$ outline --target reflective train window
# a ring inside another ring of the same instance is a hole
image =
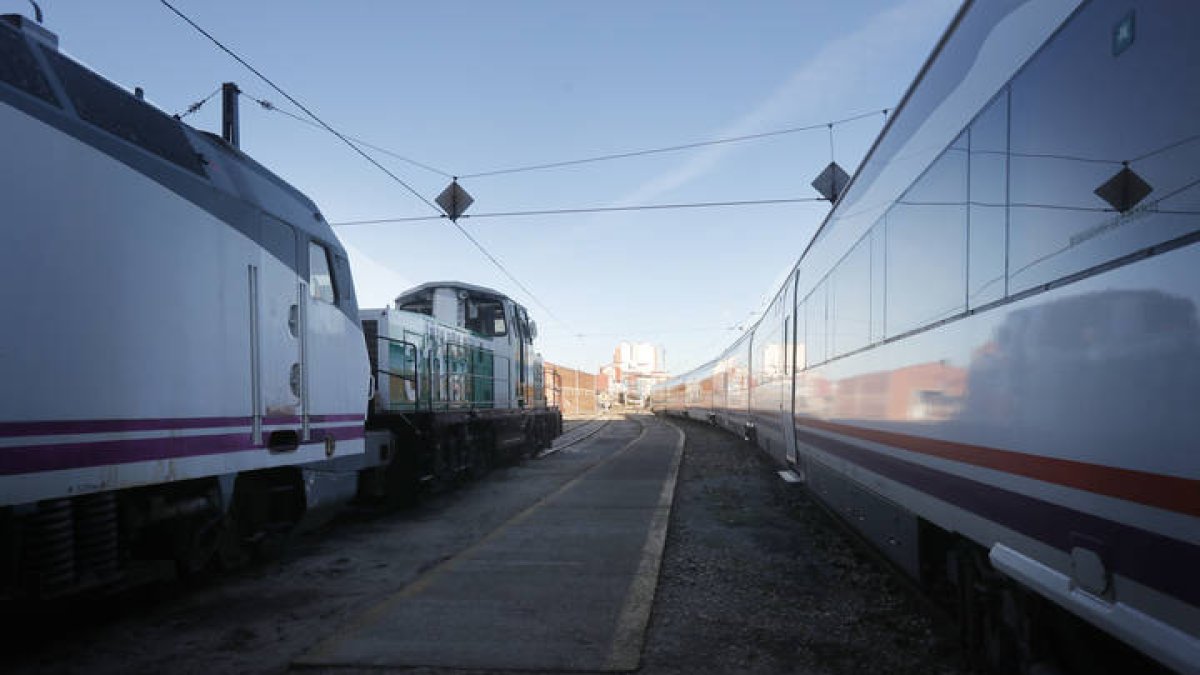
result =
[[[930,167],[886,215],[887,235],[885,330],[888,336],[894,336],[952,316],[963,310],[965,301],[966,264],[967,155],[965,136],[955,141]]]
[[[1129,13],[1128,2],[1093,2],[1044,48],[1011,85],[1010,226],[1009,293],[1032,288],[1195,231],[1200,223],[1200,86],[1200,20],[1195,12],[1171,12],[1166,3],[1143,3],[1136,11],[1136,41],[1116,55],[1107,39],[1115,19]],[[1110,190],[1108,198],[1096,192],[1108,183]],[[1126,167],[1137,177],[1120,177]]]
[[[821,282],[805,301],[805,322],[806,328],[805,347],[807,365],[812,366],[823,362],[827,359],[826,348],[827,342],[826,305],[826,295],[827,283]]]
[[[19,32],[0,23],[0,82],[4,82],[55,106],[59,105],[47,81],[23,36]]]
[[[792,368],[793,372],[798,372],[806,368],[808,359],[806,345],[806,305],[804,301],[797,302],[792,342]]]
[[[179,122],[53,50],[42,49],[62,83],[81,119],[198,175],[204,175],[199,157],[182,132]]]
[[[330,266],[328,250],[322,245],[315,242],[310,242],[309,253],[309,287],[312,298],[332,304],[336,303],[337,297]]]
[[[482,298],[478,296],[470,296],[467,301],[464,327],[471,331],[483,336],[494,337],[507,335],[507,325],[504,315],[504,306],[502,301],[490,297]]]
[[[871,250],[870,257],[871,268],[870,273],[870,331],[869,340],[872,344],[885,338],[886,275],[886,223],[882,217],[872,227],[869,234]]]
[[[348,260],[341,255],[334,254],[333,259],[333,284],[337,291],[338,305],[357,312],[357,306],[352,279],[351,269]]]
[[[969,159],[970,191],[968,274],[968,305],[974,308],[1002,298],[1005,291],[1007,232],[1008,170],[1008,98],[1006,90],[976,118],[969,131]]]
[[[836,356],[860,349],[868,344],[870,338],[871,294],[871,244],[869,235],[862,239],[838,265],[833,273],[829,296],[830,348],[831,356]]]

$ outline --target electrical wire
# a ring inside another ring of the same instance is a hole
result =
[[[566,323],[554,314],[554,312],[517,278],[496,258],[455,220],[450,220],[451,224],[465,237],[503,273],[541,307],[553,319],[566,328],[568,327]]]
[[[476,178],[557,168],[671,152],[716,145],[733,143],[820,129],[851,122],[882,114],[886,116],[888,109],[881,109],[859,114],[830,122],[787,128],[778,130],[656,148],[603,155],[579,159],[516,167],[459,175],[460,179]]]
[[[191,19],[165,0],[159,2],[171,11],[218,47],[319,124],[327,131],[335,136],[373,165],[383,172],[435,211],[441,212],[441,209],[429,200],[328,124],[241,57],[201,27]]]
[[[162,4],[246,68],[277,92],[332,134],[431,208],[444,216],[445,212],[434,204],[327,123],[242,58],[165,0],[159,0]],[[462,227],[451,219],[453,226],[490,260],[498,269],[547,312],[550,317],[561,324],[566,325],[546,305],[521,282],[491,253]]]
[[[346,134],[346,138],[361,146],[366,147],[404,162],[446,178],[455,178],[452,174],[400,154],[356,137]],[[256,103],[265,110],[278,113],[314,128],[324,130],[321,126],[292,112],[280,108],[268,100],[257,98],[241,92],[245,96]]]
[[[823,197],[806,197],[802,198],[790,198],[690,203],[660,204],[608,207],[592,207],[498,212],[475,214],[465,214],[459,219],[499,218],[508,217],[604,213],[655,210],[750,206],[755,205],[769,205],[823,202],[829,201]],[[332,227],[424,221],[441,219],[446,216],[416,216],[350,221],[331,223]]]
[[[833,155],[832,131],[835,126],[867,118],[878,114],[887,115],[890,109],[882,109],[847,117],[830,122],[793,127],[771,131],[670,146],[603,155],[571,160],[455,175],[367,141],[349,135],[345,137],[359,144],[423,169],[447,178],[469,179],[574,166],[589,163],[631,158],[722,144],[741,142],[825,128],[829,129],[831,151]],[[280,113],[297,121],[314,127],[319,126],[310,121],[280,108],[268,101],[251,97],[257,103],[266,110]]]
[[[219,86],[218,88],[202,99],[190,104],[185,110],[175,114],[173,118],[180,120],[200,110],[200,108],[215,96],[222,91]]]

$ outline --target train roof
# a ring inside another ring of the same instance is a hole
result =
[[[504,293],[490,288],[459,281],[436,281],[424,283],[403,292],[395,298],[397,306],[407,299],[412,299],[426,292],[440,288],[450,288],[478,294],[495,296],[510,301],[519,306],[522,306]]]
[[[286,181],[219,137],[192,127],[58,51],[58,36],[20,14],[0,14],[0,100],[108,155],[227,222],[238,217],[219,199],[213,199],[213,192],[257,208],[342,251],[339,241],[313,201]]]

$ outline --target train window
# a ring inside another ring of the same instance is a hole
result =
[[[507,326],[504,316],[504,307],[502,302],[494,300],[480,300],[475,296],[468,300],[464,327],[471,331],[484,336],[490,337],[503,336],[507,335]]]
[[[863,238],[835,268],[830,286],[829,299],[829,332],[831,340],[830,349],[831,356],[841,355],[866,346],[869,341],[871,290],[871,258],[870,237]]]
[[[1009,293],[1029,289],[1195,231],[1200,225],[1200,147],[1196,112],[1200,107],[1200,45],[1197,21],[1147,7],[1137,11],[1137,42],[1117,55],[1097,36],[1111,33],[1114,13],[1112,3],[1093,3],[1052,40],[1013,82],[1011,92]],[[1118,207],[1095,192],[1127,167],[1151,189],[1143,199]]]
[[[806,305],[804,301],[797,303],[795,317],[795,324],[792,338],[794,342],[792,359],[793,363],[793,372],[798,372],[806,368],[806,323],[805,319]]]
[[[337,295],[330,267],[328,250],[321,244],[314,242],[310,242],[309,251],[309,289],[312,298],[332,304],[336,303]]]
[[[809,366],[821,363],[826,360],[827,329],[826,324],[826,289],[827,285],[823,280],[805,301],[805,314],[806,334],[805,343],[806,361]]]
[[[333,257],[333,267],[332,267],[334,287],[337,291],[338,305],[357,313],[357,305],[348,258],[336,253]]]
[[[783,354],[782,358],[783,362],[782,375],[785,376],[792,374],[790,369],[791,363],[790,352],[792,351],[791,344],[791,319],[789,317],[784,319],[783,334],[783,338],[781,346],[783,350]]]
[[[55,51],[43,49],[81,119],[198,175],[204,175],[199,157],[182,132],[181,123]]]
[[[886,302],[886,229],[884,219],[882,218],[873,225],[870,233],[871,249],[871,301],[870,342],[874,343],[882,340],[885,336],[884,327],[884,317]]]
[[[396,308],[399,310],[432,316],[433,310],[433,297],[432,290],[426,290],[413,296],[409,296],[403,303],[397,303]]]
[[[490,310],[490,330],[489,334],[493,336],[504,336],[508,333],[506,320],[504,314],[504,308],[502,304],[498,303],[489,304]]]
[[[887,300],[885,311],[885,328],[887,335],[894,336],[949,317],[963,310],[965,298],[966,266],[967,155],[965,138],[960,137],[931,166],[887,214],[886,257]]]
[[[969,156],[970,194],[968,272],[967,300],[970,307],[977,307],[1004,297],[1007,237],[1008,167],[1008,97],[1005,91],[981,113],[969,129]]]
[[[417,351],[415,345],[408,343],[399,343],[393,342],[388,344],[389,366],[389,398],[392,404],[398,404],[409,405],[417,403],[418,398],[417,367]]]
[[[59,105],[46,79],[29,47],[21,33],[6,26],[0,26],[0,81],[4,82],[55,106]]]

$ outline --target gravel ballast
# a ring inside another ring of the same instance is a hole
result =
[[[783,482],[770,460],[752,445],[706,424],[677,420],[687,437],[656,600],[642,663],[643,673],[971,673],[957,645],[956,627],[945,616],[931,610],[894,571],[866,552],[799,485]]]

